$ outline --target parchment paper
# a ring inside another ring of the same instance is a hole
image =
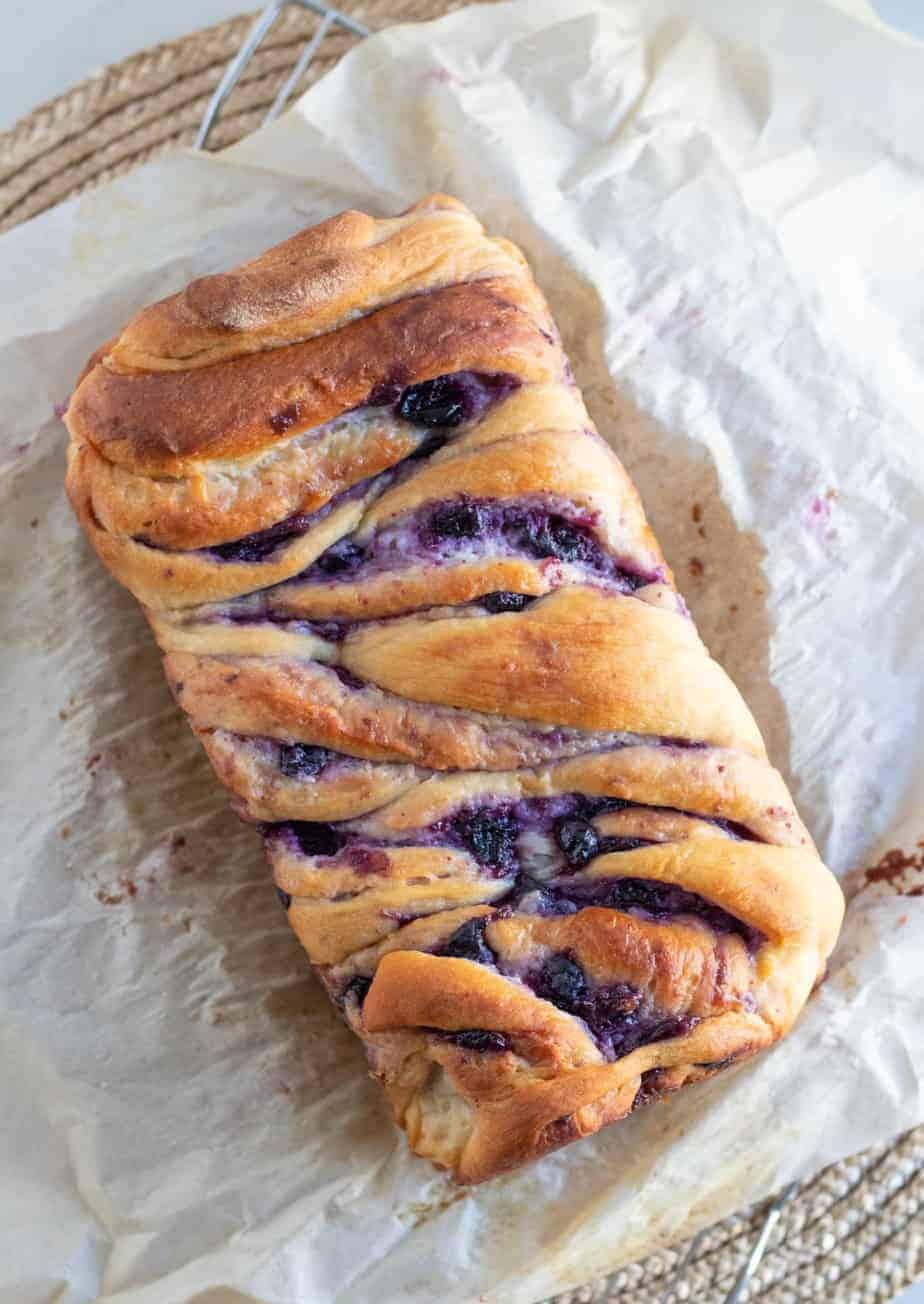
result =
[[[102,1299],[121,1304],[536,1300],[642,1254],[822,1165],[924,1119],[924,901],[912,899],[924,822],[922,315],[924,58],[815,0],[733,7],[717,0],[535,1],[462,13],[428,28],[392,30],[356,50],[281,123],[221,157],[175,156],[64,206],[0,240],[2,447],[3,874],[0,878],[0,1304]],[[278,908],[255,834],[238,824],[163,684],[155,649],[133,600],[109,579],[83,540],[62,495],[65,434],[54,414],[89,352],[139,307],[351,203],[389,214],[436,187],[454,192],[525,249],[550,299],[595,420],[627,463],[706,640],[741,685],[829,863],[843,877],[895,851],[854,899],[829,978],[786,1043],[758,1060],[485,1188],[463,1192],[405,1151],[353,1039],[328,1006]]]

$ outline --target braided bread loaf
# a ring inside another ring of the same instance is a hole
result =
[[[435,194],[392,221],[344,212],[228,274],[208,277],[141,313],[90,361],[69,406],[69,496],[104,564],[141,600],[165,658],[167,678],[241,816],[260,827],[287,916],[331,996],[359,1037],[414,1150],[476,1183],[624,1116],[637,1104],[701,1078],[772,1043],[787,1031],[822,972],[842,919],[841,891],[815,851],[740,695],[700,642],[623,467],[592,427],[544,301],[518,249],[486,234],[461,203]]]

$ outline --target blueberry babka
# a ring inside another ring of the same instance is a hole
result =
[[[227,274],[206,277],[143,311],[90,359],[69,406],[69,492],[76,513],[104,564],[141,602],[163,653],[167,678],[240,816],[260,829],[286,915],[326,988],[359,1038],[413,1149],[471,1184],[595,1131],[648,1101],[749,1056],[784,1036],[822,973],[842,918],[842,893],[818,856],[743,700],[699,639],[625,470],[591,424],[546,305],[520,252],[451,198],[434,194],[389,221],[345,211]]]

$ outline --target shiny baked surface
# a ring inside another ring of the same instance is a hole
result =
[[[634,1107],[754,1053],[785,1035],[821,974],[841,924],[842,894],[817,854],[741,696],[701,643],[623,467],[592,426],[546,305],[521,254],[450,197],[434,194],[394,220],[344,212],[227,274],[205,278],[142,312],[89,362],[69,406],[69,497],[101,560],[141,601],[164,655],[167,678],[241,816],[260,827],[287,916],[331,995],[359,1037],[413,1148],[468,1182],[483,1180],[622,1117]]]

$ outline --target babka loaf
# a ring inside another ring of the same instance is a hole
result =
[[[168,681],[241,817],[260,829],[287,917],[327,990],[359,1037],[412,1148],[470,1183],[488,1178],[625,1116],[635,1107],[751,1055],[785,1035],[823,971],[842,919],[842,893],[815,850],[742,698],[700,641],[625,470],[591,423],[547,307],[518,249],[486,233],[460,202],[434,194],[393,220],[343,212],[227,274],[206,277],[142,312],[91,358],[68,408],[70,500],[101,560],[141,601],[163,654]]]

